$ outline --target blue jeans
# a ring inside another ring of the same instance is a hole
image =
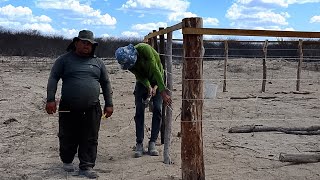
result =
[[[142,102],[147,98],[148,94],[148,90],[142,83],[138,82],[137,81],[134,92],[135,98],[136,111],[135,115],[136,135],[136,142],[139,143],[143,143],[144,137],[144,132],[145,112],[145,104]],[[161,110],[162,108],[162,98],[159,91],[157,89],[156,95],[151,98],[153,105],[152,119],[151,134],[150,142],[156,142],[159,133],[162,116]]]

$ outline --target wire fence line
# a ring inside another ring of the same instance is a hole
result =
[[[204,113],[201,120],[187,121],[179,121],[180,123],[201,122],[206,122],[210,125],[214,126],[213,122],[242,122],[257,123],[280,122],[295,122],[317,123],[320,117],[320,113],[316,111],[312,111],[313,115],[299,118],[288,115],[285,113],[289,113],[286,106],[282,107],[277,106],[272,102],[295,102],[295,106],[303,109],[306,101],[315,101],[314,106],[308,108],[320,110],[320,104],[315,102],[319,99],[320,74],[318,70],[311,73],[308,69],[304,70],[303,71],[306,75],[299,79],[301,83],[312,84],[312,86],[316,86],[314,90],[306,89],[300,92],[292,90],[278,89],[278,91],[271,91],[263,93],[259,91],[260,89],[253,90],[255,87],[246,90],[241,88],[236,92],[232,91],[224,92],[218,89],[215,90],[216,97],[212,98],[201,98],[185,99],[181,98],[181,101],[204,101]],[[227,78],[216,78],[208,77],[208,75],[217,75],[216,71],[218,71],[221,66],[217,66],[217,61],[204,61],[203,74],[207,74],[202,78],[194,79],[182,79],[181,74],[177,69],[181,70],[183,63],[176,64],[176,69],[171,73],[165,70],[165,72],[173,77],[174,81],[179,80],[177,82],[173,82],[175,91],[171,93],[180,97],[182,92],[179,92],[183,81],[203,81],[203,93],[205,93],[206,84],[215,83],[213,84],[219,85],[224,81],[228,81],[230,86],[234,82],[238,82],[245,85],[248,82],[257,82],[267,80],[269,83],[274,82],[278,82],[281,84],[287,85],[291,82],[295,83],[297,79],[295,76],[296,70],[294,70],[293,76],[285,73],[287,73],[285,68],[291,68],[296,66],[297,62],[287,61],[288,58],[292,59],[299,60],[299,57],[285,57],[287,58],[271,59],[267,60],[275,62],[270,66],[269,75],[266,79],[262,78],[257,78],[257,75],[260,76],[258,71],[257,74],[247,74],[244,72],[233,73],[228,71],[228,75]],[[240,106],[244,107],[248,106],[249,110],[248,117],[238,116],[237,112],[232,115],[233,111],[237,110],[231,110],[239,107]],[[243,58],[235,58],[227,64],[230,66],[235,62],[237,62],[235,67],[244,59],[248,62],[256,62],[257,58]],[[245,63],[240,66],[242,66],[250,71],[250,68],[257,67],[262,69],[262,65],[258,64],[247,64]],[[176,55],[173,55],[175,61],[182,62],[185,57]],[[181,114],[182,110],[175,102],[174,110]],[[203,57],[187,57],[193,59],[209,59],[213,57],[211,56]],[[224,102],[238,102],[229,104],[229,107],[225,107]],[[266,112],[265,116],[263,115],[266,108],[269,111],[277,111],[274,113]],[[225,111],[221,118],[210,118],[214,116],[219,117],[219,114],[223,114],[223,111]],[[312,59],[317,65],[319,59]],[[303,62],[311,67],[310,62]],[[287,75],[281,77],[281,72]],[[228,116],[231,118],[223,118],[223,116]],[[274,67],[278,63],[280,67]],[[271,115],[270,119],[266,116]],[[221,58],[225,58],[224,56],[220,56]],[[276,75],[276,71],[280,75]],[[281,64],[282,61],[286,64]]]
[[[262,94],[258,91],[260,90],[252,91],[253,88],[248,91],[244,89],[237,90],[237,92],[230,91],[225,93],[217,89],[217,97],[213,98],[207,98],[183,99],[177,98],[179,102],[174,102],[174,106],[172,110],[177,112],[175,113],[180,113],[181,109],[179,106],[182,101],[202,101],[211,103],[210,106],[214,104],[213,108],[215,108],[219,103],[223,103],[229,101],[240,101],[252,105],[252,101],[256,101],[255,108],[260,108],[258,103],[267,101],[262,96],[272,95],[276,95],[275,100],[277,101],[281,101],[281,94],[285,95],[290,94],[294,94],[290,91],[282,92],[281,88],[280,90],[275,92],[269,92]],[[244,84],[249,81],[252,82],[265,80],[262,78],[257,78],[256,75],[248,76],[244,73],[237,73],[237,78],[233,78],[231,74],[229,78],[218,78],[206,77],[199,79],[181,79],[181,72],[182,64],[179,64],[179,67],[174,70],[174,72],[170,73],[165,70],[166,74],[171,74],[175,80],[174,85],[173,96],[181,96],[182,85],[182,81],[204,81],[204,92],[205,90],[205,84],[210,83],[214,83],[218,85],[225,80],[229,82],[229,85],[232,85],[232,82],[238,82]],[[32,64],[36,67],[47,65],[48,66],[52,65],[55,59],[22,58],[22,60],[17,60],[13,58],[12,59],[0,61],[3,65],[9,62],[13,64],[18,63],[22,67],[28,67]],[[279,77],[273,77],[271,78],[267,77],[266,81],[279,82],[294,82],[298,79],[291,77],[286,78],[281,76]],[[119,66],[114,58],[108,59],[103,59],[107,67],[112,70],[120,70]],[[320,79],[319,75],[316,77],[309,77],[301,78],[300,81],[308,83],[314,83],[314,85],[319,85]],[[221,67],[214,65],[207,69],[204,69],[204,73],[210,74],[214,71]],[[244,119],[239,118],[238,121],[261,121],[258,119]],[[216,121],[223,121],[220,119],[203,119],[203,121],[213,122]],[[273,121],[291,121],[287,118],[278,118]],[[229,121],[233,122],[237,121],[235,116],[231,119],[224,119],[224,121]],[[215,61],[208,61],[204,67],[211,64],[218,63]],[[132,77],[126,80],[130,81],[135,81],[135,76],[129,76]],[[231,99],[236,95],[243,97],[237,97],[240,99]],[[319,93],[315,91],[309,93],[314,94],[312,97]],[[175,57],[179,57],[181,61],[185,57],[181,56],[173,56]],[[226,109],[238,106],[233,104],[231,107],[226,107]],[[292,96],[291,99],[286,99],[287,101],[292,100],[296,100]],[[316,103],[315,105],[315,109],[320,109]],[[252,114],[259,113],[261,112],[252,111]],[[305,121],[313,118],[304,118],[304,122]],[[241,59],[235,60],[235,62],[241,62]],[[254,62],[254,59],[248,59],[248,61]],[[319,115],[315,114],[315,119],[317,119]],[[291,119],[292,121],[296,121],[299,119]],[[280,62],[283,60],[279,59],[278,61]],[[260,67],[256,63],[255,66]],[[278,72],[282,72],[279,68]],[[306,99],[302,101],[309,101]],[[254,94],[254,96],[250,95]]]

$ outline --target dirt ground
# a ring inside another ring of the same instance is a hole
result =
[[[203,118],[203,129],[205,172],[206,179],[231,180],[229,179],[242,180],[313,180],[320,179],[320,163],[295,164],[279,162],[279,153],[312,153],[320,151],[319,143],[320,135],[295,135],[278,132],[228,133],[229,128],[240,125],[259,125],[277,127],[307,127],[320,124],[320,90],[320,71],[312,71],[314,64],[305,64],[302,72],[301,91],[308,93],[302,94],[295,93],[296,64],[283,60],[271,60],[267,62],[268,68],[268,79],[265,93],[261,93],[262,64],[261,59],[254,60],[238,59],[229,62],[227,88],[227,92],[222,92],[223,61],[204,62],[204,85],[212,83],[219,85],[216,98],[204,99]],[[58,115],[47,115],[44,109],[46,94],[46,86],[48,77],[53,59],[49,59],[18,57],[0,57],[0,174],[0,180],[27,179],[35,180],[46,179],[56,180],[61,179],[84,179],[73,173],[67,173],[62,170],[58,150]],[[163,144],[157,147],[160,151],[160,157],[153,157],[146,155],[140,158],[133,158],[135,142],[133,87],[135,82],[134,76],[128,72],[120,70],[115,61],[106,61],[114,93],[114,113],[111,118],[102,121],[100,131],[97,162],[95,168],[100,175],[99,179],[118,180],[176,180],[181,179],[180,139],[178,135],[180,131],[180,125],[182,78],[182,65],[174,65],[173,113],[171,157],[175,164],[169,165],[163,164]],[[150,135],[149,129],[151,125],[152,114],[146,110],[146,138]],[[76,167],[79,162],[76,156],[74,163]],[[143,143],[147,144],[148,138]]]

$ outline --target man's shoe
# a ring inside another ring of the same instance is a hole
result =
[[[137,143],[136,146],[135,153],[134,157],[137,158],[142,157],[144,151],[143,147],[143,143]]]
[[[148,154],[152,156],[159,156],[159,152],[157,150],[155,146],[155,142],[149,142],[148,150]]]
[[[67,172],[74,172],[74,167],[72,163],[63,163],[63,169]]]
[[[97,172],[92,169],[94,168],[89,168],[87,169],[83,169],[85,170],[81,169],[79,170],[79,174],[80,176],[84,176],[90,179],[94,179],[98,177],[98,176]]]

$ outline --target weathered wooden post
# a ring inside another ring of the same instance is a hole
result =
[[[264,55],[263,62],[263,73],[262,88],[262,92],[265,92],[266,83],[267,75],[267,64],[266,66],[267,52],[268,40],[266,40],[264,44],[263,51]]]
[[[227,81],[226,83],[227,79],[227,71],[228,55],[228,41],[224,41],[225,52],[224,67],[224,75],[223,88],[223,92],[227,92],[226,87]]]
[[[202,57],[203,35],[193,34],[183,34],[183,42],[184,54],[183,63],[182,82],[183,80],[182,89],[182,102],[181,125],[181,159],[182,163],[181,167],[182,171],[182,180],[204,180],[205,176],[203,156],[203,147],[202,124],[203,98],[203,61]],[[197,18],[185,18],[182,22],[182,29],[187,27],[196,28],[202,28],[203,24],[202,18],[195,17]]]
[[[155,36],[152,38],[153,44],[153,48],[158,52],[159,52],[157,40],[157,36]],[[156,32],[156,30],[153,30],[153,32]]]
[[[168,108],[166,108],[165,126],[164,141],[164,154],[163,152],[164,159],[164,163],[166,164],[170,164],[172,163],[170,155],[171,134],[172,118],[172,107]],[[173,81],[172,74],[172,32],[168,32],[167,36],[166,51],[166,55],[165,60],[166,58],[167,72],[167,87],[169,90],[169,94],[172,98]]]
[[[148,44],[153,47],[154,47],[153,38],[148,38],[147,43]],[[147,35],[149,35],[153,32],[151,32]]]
[[[164,35],[160,35],[159,38],[160,38],[159,49],[160,57],[162,65],[165,71],[164,76],[164,81],[166,85],[166,72],[167,72],[165,60],[165,55],[164,57],[165,51],[165,42]],[[166,106],[164,103],[162,106],[162,116],[160,132],[161,138],[161,144],[164,144],[165,125],[166,121],[165,122],[166,115],[165,117],[166,110]],[[160,29],[159,27],[159,31],[165,29],[161,27]]]
[[[299,58],[297,72],[296,90],[296,91],[300,91],[300,84],[301,74],[303,59],[303,40],[301,39],[299,39]]]

